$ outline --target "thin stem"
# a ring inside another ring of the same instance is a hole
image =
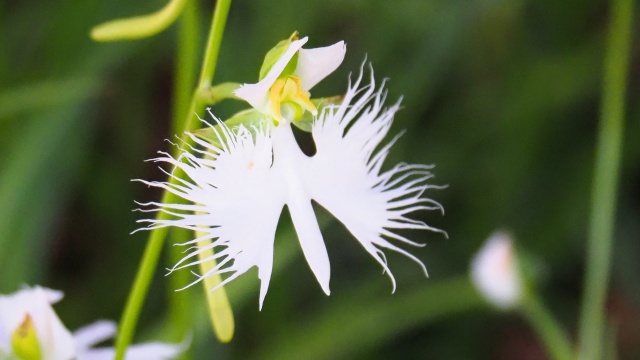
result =
[[[175,75],[173,94],[173,116],[172,133],[179,133],[184,127],[184,115],[189,107],[191,92],[195,85],[197,68],[197,53],[200,35],[200,27],[198,13],[198,3],[194,1],[189,1],[186,6],[178,23],[178,40],[176,56]],[[192,300],[187,291],[180,292],[175,290],[187,286],[191,280],[187,272],[177,272],[168,278],[170,283],[169,290],[169,318],[171,331],[176,341],[184,341],[192,319],[191,312]],[[190,240],[191,231],[181,228],[172,228],[169,235],[172,243],[183,243]],[[180,247],[169,246],[167,260],[171,264],[177,263],[184,255]],[[181,358],[186,359],[190,355],[186,351]]]
[[[558,360],[570,360],[575,359],[570,342],[567,338],[564,331],[552,315],[544,306],[535,294],[529,293],[523,300],[520,309],[524,316],[532,326],[545,346],[552,358]]]
[[[151,231],[135,280],[124,310],[116,342],[116,360],[122,360],[133,336],[143,303],[146,297],[150,283],[154,274],[165,237],[168,232],[167,228],[159,228]],[[217,0],[215,8],[200,78],[199,86],[210,84],[214,73],[225,24],[231,0]],[[201,104],[195,97],[191,100],[190,112],[184,124],[182,136],[183,140],[188,141],[189,139],[184,132],[193,131],[198,124],[193,119]],[[162,197],[162,203],[174,203],[179,200],[175,194],[165,191]],[[160,220],[168,219],[168,215],[159,211],[155,217]],[[176,180],[172,176],[168,181],[173,184]]]
[[[228,13],[231,4],[231,0],[218,0],[214,11],[212,23],[208,39],[201,72],[198,84],[200,88],[206,88],[210,86],[214,77],[221,43]]]
[[[634,0],[613,0],[611,7],[611,22],[604,68],[603,89],[598,141],[597,145],[591,204],[590,227],[588,235],[585,282],[580,323],[580,359],[597,360],[602,358],[603,338],[603,331],[605,323],[605,303],[609,274],[612,248],[616,201],[622,143],[625,97],[631,40],[631,30]]]
[[[178,24],[178,39],[175,69],[175,79],[173,93],[174,102],[173,111],[173,126],[171,130],[173,134],[178,134],[183,131],[187,112],[190,105],[193,90],[196,84],[198,47],[200,44],[200,23],[198,15],[199,9],[197,1],[190,1],[185,8],[182,16]]]
[[[227,17],[231,2],[231,0],[220,0],[216,2],[216,6],[213,17],[212,26],[210,31],[210,35],[208,39],[202,68],[198,83],[198,87],[194,93],[185,122],[185,131],[191,131],[196,129],[198,125],[197,120],[197,114],[207,103],[207,98],[201,94],[210,92],[212,80],[215,73],[215,65],[218,59],[219,49]]]

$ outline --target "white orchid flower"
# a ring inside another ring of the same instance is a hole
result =
[[[439,187],[428,183],[432,166],[413,164],[399,164],[387,171],[381,171],[382,165],[395,139],[380,148],[381,143],[388,132],[400,103],[383,108],[386,93],[382,87],[376,91],[373,75],[368,85],[360,87],[363,72],[349,88],[341,105],[327,105],[314,121],[311,130],[317,153],[310,158],[301,151],[292,133],[291,120],[285,117],[276,127],[247,129],[243,124],[231,129],[217,119],[214,133],[221,145],[217,146],[191,135],[192,140],[204,150],[192,149],[197,155],[184,150],[178,159],[164,153],[151,161],[169,164],[184,171],[188,178],[176,178],[177,183],[141,181],[151,186],[162,188],[187,200],[191,204],[163,204],[155,202],[144,204],[144,211],[162,211],[176,216],[169,220],[146,219],[138,220],[149,224],[145,229],[173,226],[204,232],[204,236],[183,244],[193,250],[173,267],[172,271],[200,264],[205,261],[217,260],[218,264],[208,272],[200,275],[194,283],[214,274],[228,273],[228,277],[213,290],[233,280],[254,266],[258,266],[258,275],[261,281],[259,305],[262,309],[272,272],[274,239],[278,221],[284,206],[288,207],[304,254],[323,291],[329,296],[330,265],[327,251],[312,206],[312,199],[340,220],[364,248],[383,268],[390,277],[395,291],[395,280],[388,266],[383,250],[394,250],[414,260],[426,274],[426,268],[418,258],[395,244],[401,243],[417,246],[424,245],[408,239],[397,232],[404,229],[437,230],[420,221],[407,217],[411,213],[421,210],[443,210],[440,204],[422,196],[426,189]],[[199,260],[198,254],[215,248],[216,254]],[[211,241],[208,246],[198,246],[204,240]]]
[[[522,286],[516,257],[514,253],[512,239],[509,233],[502,231],[495,231],[488,239],[481,249],[474,257],[471,264],[471,278],[478,291],[486,298],[488,302],[501,309],[508,309],[518,305],[522,297]]]
[[[92,360],[113,359],[116,351],[112,348],[104,348],[92,349],[93,345],[110,338],[115,334],[116,328],[114,323],[105,321],[97,322],[79,330],[73,334],[64,326],[51,306],[64,297],[62,292],[36,286],[31,288],[26,287],[10,295],[0,295],[0,359],[23,360]],[[130,346],[125,356],[125,360],[147,360],[152,359],[162,360],[175,358],[184,350],[184,346],[158,343]]]
[[[64,297],[62,292],[36,286],[32,288],[24,288],[11,295],[0,295],[0,354],[15,359],[29,358],[47,360],[69,360],[75,356],[73,336],[58,318],[51,306]]]
[[[318,114],[315,106],[310,100],[309,90],[319,82],[334,71],[343,61],[346,50],[346,46],[343,41],[326,47],[310,49],[301,49],[308,40],[307,36],[301,40],[288,41],[289,45],[261,80],[254,84],[245,84],[235,91],[236,96],[248,102],[252,107],[274,119],[278,122],[283,121],[284,117],[299,118],[304,111],[309,111],[314,115]],[[292,38],[297,39],[297,32]]]

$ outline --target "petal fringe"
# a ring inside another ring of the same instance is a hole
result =
[[[255,266],[259,267],[259,277],[262,283],[260,303],[262,304],[270,279],[273,257],[273,245],[277,223],[285,202],[285,197],[272,170],[272,138],[262,129],[255,129],[255,138],[249,130],[241,125],[232,130],[216,118],[218,127],[212,127],[222,146],[217,147],[194,137],[196,144],[202,147],[203,159],[184,149],[177,159],[166,153],[151,161],[170,164],[174,170],[169,173],[178,183],[140,181],[150,186],[166,189],[191,204],[162,204],[154,202],[140,204],[144,211],[158,211],[171,214],[173,218],[162,220],[153,218],[138,220],[149,225],[140,230],[146,230],[160,227],[173,226],[205,232],[205,236],[179,245],[188,246],[187,255],[168,272],[197,265],[206,261],[217,260],[218,264],[209,273],[197,275],[196,279],[190,286],[214,274],[230,273],[219,287]],[[216,251],[212,256],[198,259],[198,255],[212,248]],[[197,244],[202,240],[214,240],[208,245]],[[185,173],[180,179],[176,174],[177,168]]]
[[[381,172],[382,165],[398,136],[384,146],[380,145],[391,127],[394,115],[399,108],[400,100],[387,109],[382,106],[387,98],[383,83],[377,91],[372,69],[369,83],[361,87],[363,76],[362,68],[360,74],[349,88],[341,105],[328,106],[313,123],[312,134],[317,150],[304,173],[304,180],[312,198],[340,220],[365,249],[383,268],[390,278],[395,291],[395,280],[387,264],[383,249],[389,249],[402,254],[419,264],[426,275],[426,268],[418,258],[393,244],[390,240],[415,246],[424,245],[409,240],[396,232],[402,229],[414,229],[444,232],[406,216],[416,211],[437,209],[442,211],[442,206],[435,201],[422,196],[426,189],[438,187],[427,183],[433,176],[429,170],[434,166],[414,164],[400,164],[385,172]]]

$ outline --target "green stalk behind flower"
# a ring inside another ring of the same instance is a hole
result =
[[[613,0],[611,4],[610,30],[605,58],[601,113],[596,154],[591,204],[590,226],[588,235],[585,284],[580,321],[579,346],[580,359],[589,360],[597,360],[602,358],[602,353],[605,323],[605,302],[610,268],[618,182],[624,124],[625,98],[629,60],[634,0]]]
[[[159,228],[151,231],[138,271],[123,314],[116,343],[116,360],[122,360],[131,341],[140,313],[143,302],[146,297],[151,280],[156,269],[158,260],[168,228]],[[216,3],[201,72],[198,84],[198,89],[209,88],[214,75],[221,42],[231,0],[220,0]],[[206,105],[195,95],[191,101],[181,137],[185,141],[190,141],[184,132],[195,130],[199,124],[195,121],[196,113]],[[170,191],[164,191],[162,198],[162,203],[175,203],[178,199]],[[169,216],[159,211],[157,216],[160,220]],[[168,182],[173,183],[174,181],[171,177]]]

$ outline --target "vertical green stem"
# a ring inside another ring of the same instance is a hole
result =
[[[571,345],[565,333],[553,316],[549,313],[535,293],[529,293],[523,300],[520,309],[524,316],[532,326],[552,358],[556,360],[570,360],[575,359]]]
[[[175,66],[175,74],[173,94],[173,120],[171,133],[179,133],[184,127],[185,115],[189,107],[192,90],[195,86],[197,71],[197,58],[200,34],[200,27],[198,13],[198,3],[190,0],[185,6],[178,23],[178,39]],[[177,272],[168,278],[170,283],[169,290],[169,322],[173,339],[180,341],[184,340],[191,323],[191,306],[192,302],[188,292],[180,292],[175,290],[187,286],[190,281],[189,274],[185,272]],[[170,243],[183,243],[191,239],[189,229],[173,228],[170,232]],[[167,259],[170,264],[176,264],[184,255],[181,249],[174,246],[169,246]],[[181,358],[184,359],[188,358],[188,352],[184,352]]]
[[[612,248],[617,189],[621,154],[625,100],[625,93],[629,61],[633,10],[633,0],[613,0],[611,4],[611,18],[607,50],[605,57],[601,114],[596,154],[591,204],[590,226],[588,235],[585,284],[580,320],[579,349],[581,359],[590,360],[602,359],[603,335],[605,324],[605,304]]]
[[[168,230],[167,228],[159,228],[151,231],[135,280],[124,310],[116,342],[116,360],[122,360],[133,336],[143,303],[146,297],[151,280],[155,271],[164,240]],[[190,109],[181,132],[183,140],[188,141],[189,139],[183,132],[195,130],[198,124],[194,120],[196,112],[204,105],[196,95],[203,86],[209,86],[214,74],[221,42],[231,0],[217,0],[215,8],[198,86],[190,105]],[[162,203],[174,203],[179,200],[176,196],[166,190],[162,197]],[[165,219],[169,216],[159,211],[156,216],[157,219]],[[168,182],[176,182],[171,177]]]
[[[196,84],[198,53],[198,46],[200,46],[200,23],[198,15],[199,9],[197,1],[189,1],[186,5],[178,24],[178,39],[175,68],[175,77],[173,93],[174,106],[173,107],[173,122],[171,132],[178,135],[184,128],[184,123],[191,99],[193,90]]]
[[[190,129],[196,126],[197,120],[196,114],[206,105],[207,98],[215,72],[215,67],[218,58],[220,43],[226,22],[227,15],[231,4],[231,0],[217,0],[213,18],[212,25],[210,34],[220,34],[219,38],[217,36],[209,36],[202,68],[198,83],[198,87],[193,95],[189,110],[186,116],[185,128]]]

